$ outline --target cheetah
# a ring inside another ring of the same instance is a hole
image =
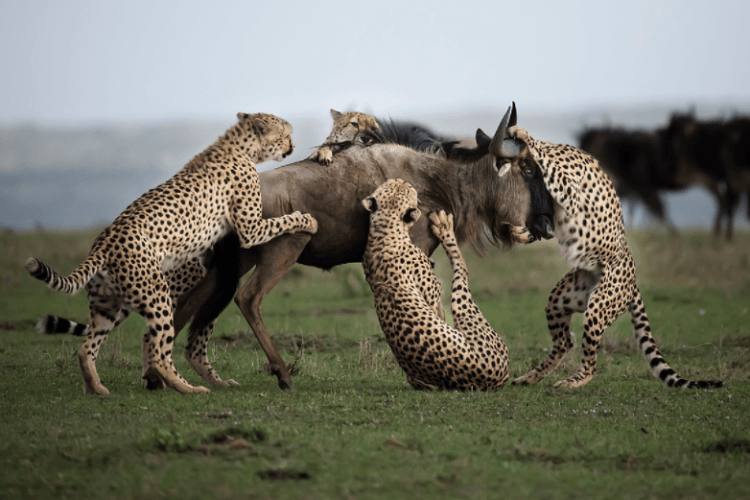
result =
[[[536,168],[541,170],[547,188],[554,200],[554,216],[555,236],[572,270],[561,279],[551,292],[546,309],[548,326],[554,345],[548,357],[535,368],[515,380],[512,384],[537,384],[556,367],[573,346],[570,329],[572,313],[584,313],[582,362],[575,374],[556,383],[555,387],[581,387],[595,376],[597,355],[602,334],[626,309],[630,312],[636,340],[654,375],[670,387],[699,388],[722,387],[722,381],[690,381],[682,378],[671,369],[655,344],[641,295],[636,282],[636,268],[626,240],[621,206],[612,183],[594,157],[572,146],[534,140],[527,131],[516,125],[517,115],[514,102],[501,157],[506,163],[516,164],[524,171]],[[515,227],[511,232],[514,240],[524,243],[529,241],[527,229]]]
[[[352,143],[357,138],[359,134],[376,132],[380,130],[380,125],[375,117],[359,112],[348,112],[342,113],[335,110],[331,109],[331,115],[334,121],[334,124],[331,132],[323,144],[316,149],[309,158],[327,166],[331,164],[334,152],[342,147],[343,145]]]
[[[50,288],[72,294],[85,286],[88,292],[91,321],[87,336],[78,353],[86,393],[110,394],[98,376],[95,363],[99,349],[110,331],[133,310],[146,319],[149,329],[143,338],[143,377],[146,387],[155,388],[165,385],[179,392],[211,392],[206,387],[190,385],[176,370],[172,361],[173,331],[173,306],[180,291],[193,285],[204,274],[198,258],[211,249],[218,240],[231,231],[238,233],[242,247],[247,248],[264,243],[282,234],[302,231],[315,234],[318,222],[311,216],[297,212],[272,219],[263,219],[259,181],[255,164],[268,160],[281,160],[293,151],[290,123],[273,115],[238,113],[238,122],[170,179],[138,198],[97,237],[87,259],[68,277],[61,276],[33,257],[26,260],[26,268],[32,276],[47,283]],[[203,378],[219,385],[226,385],[211,368],[203,345],[196,346],[188,359]]]
[[[406,373],[408,383],[418,390],[446,389],[469,390],[501,389],[508,379],[508,351],[502,339],[489,325],[473,301],[468,286],[468,273],[453,230],[453,217],[442,211],[430,214],[432,232],[437,236],[449,257],[454,273],[451,300],[451,310],[455,327],[448,326],[435,308],[440,308],[440,287],[427,256],[411,242],[408,231],[421,214],[417,206],[417,192],[407,181],[390,179],[362,202],[370,214],[370,230],[363,261],[366,278],[373,292],[379,323],[399,365]]]

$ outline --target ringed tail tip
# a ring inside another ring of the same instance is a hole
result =
[[[25,262],[25,267],[29,273],[33,274],[34,273],[39,270],[39,262],[36,258],[32,257],[29,257]]]

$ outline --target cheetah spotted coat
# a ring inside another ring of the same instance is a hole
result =
[[[720,387],[723,383],[710,381],[687,381],[674,372],[663,358],[654,341],[640,292],[636,284],[636,269],[625,235],[621,206],[612,183],[592,156],[571,146],[534,140],[524,129],[513,125],[506,133],[520,148],[520,154],[510,160],[528,165],[537,165],[542,171],[545,183],[555,202],[555,236],[572,270],[562,278],[551,292],[546,309],[548,326],[554,345],[548,357],[530,372],[515,380],[513,384],[536,384],[556,368],[562,359],[573,347],[570,328],[572,313],[584,313],[583,338],[583,359],[576,373],[564,380],[558,381],[555,386],[578,387],[587,383],[595,376],[597,355],[602,334],[626,309],[630,312],[636,340],[654,374],[668,386],[693,388]],[[518,242],[527,240],[524,228],[515,228],[513,232]]]
[[[146,319],[149,329],[143,340],[144,383],[149,387],[156,388],[166,385],[180,392],[209,392],[205,387],[191,385],[177,373],[172,361],[173,331],[173,304],[180,292],[192,286],[204,274],[198,259],[222,237],[231,230],[238,232],[243,248],[261,244],[281,234],[299,231],[315,232],[318,224],[311,216],[297,212],[274,219],[263,220],[258,176],[254,164],[271,159],[280,160],[292,152],[291,125],[274,115],[240,113],[238,122],[212,145],[193,159],[172,178],[138,198],[97,237],[87,259],[68,277],[61,276],[34,258],[27,259],[26,267],[31,275],[47,283],[50,288],[72,294],[85,286],[88,290],[91,321],[86,339],[79,351],[79,360],[87,393],[108,394],[96,371],[95,361],[100,347],[113,327],[127,316],[127,311],[136,311]],[[187,356],[194,368],[209,382],[226,385],[211,368],[206,356],[205,344],[193,346]]]
[[[508,378],[508,351],[502,339],[486,321],[472,299],[468,286],[468,274],[453,231],[453,218],[443,213],[431,214],[432,230],[440,240],[450,259],[454,274],[451,299],[451,310],[455,327],[448,326],[440,314],[440,288],[428,257],[410,241],[408,230],[421,214],[417,206],[417,193],[411,185],[400,179],[385,182],[362,203],[371,213],[371,224],[363,265],[367,280],[374,294],[376,310],[383,331],[400,367],[407,373],[407,381],[416,389],[445,389],[482,390],[502,388]]]

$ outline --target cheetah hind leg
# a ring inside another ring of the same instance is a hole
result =
[[[142,385],[148,390],[163,390],[166,386],[164,382],[155,372],[151,370],[151,363],[147,354],[149,343],[149,334],[147,333],[143,335],[142,344]]]
[[[540,363],[537,367],[513,381],[512,385],[530,385],[538,383],[557,367],[564,357],[572,350],[573,346],[570,329],[572,314],[576,312],[585,312],[592,288],[597,284],[597,276],[589,271],[580,269],[571,271],[562,278],[551,292],[545,311],[548,323],[548,328],[554,344],[547,358]]]
[[[101,346],[114,326],[114,322],[110,319],[115,315],[108,311],[104,311],[95,307],[91,307],[91,320],[89,332],[84,342],[79,349],[78,355],[79,359],[79,364],[84,380],[84,388],[86,394],[110,395],[109,391],[102,383],[99,377],[95,364],[98,353]]]
[[[557,382],[553,387],[561,387],[576,388],[587,384],[596,375],[596,367],[599,344],[603,334],[616,318],[622,314],[631,300],[631,294],[617,294],[614,290],[612,272],[608,269],[602,276],[596,288],[592,290],[589,299],[584,315],[583,336],[582,342],[583,356],[579,368],[571,377]]]
[[[212,322],[198,335],[193,335],[192,330],[184,354],[189,363],[200,376],[207,382],[213,385],[224,387],[239,386],[240,384],[233,379],[223,380],[212,367],[207,356],[207,342],[213,332],[214,323]]]

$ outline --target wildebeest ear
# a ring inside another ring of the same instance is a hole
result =
[[[491,143],[492,138],[486,134],[486,132],[485,134],[481,128],[478,128],[476,132],[475,139],[476,141],[478,146]]]
[[[334,121],[336,121],[341,117],[342,113],[333,109],[331,109],[330,112],[332,117]]]
[[[403,217],[403,222],[408,224],[409,223],[413,223],[417,221],[421,215],[421,211],[417,208],[412,208],[407,210]]]
[[[375,212],[377,209],[377,203],[374,197],[368,197],[363,200],[362,203],[365,209],[369,212]]]
[[[255,116],[251,119],[254,126],[258,131],[262,135],[266,135],[269,131],[269,125],[266,120],[258,116]]]

